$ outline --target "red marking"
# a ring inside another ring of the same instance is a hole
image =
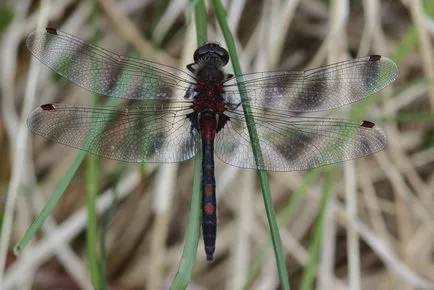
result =
[[[194,111],[197,112],[201,111],[202,107],[202,103],[197,101],[195,102],[193,102],[193,106],[192,106]]]
[[[368,121],[364,120],[360,126],[362,127],[369,128],[373,128],[375,125],[375,123]]]
[[[215,191],[214,186],[209,184],[205,184],[203,188],[203,192],[204,196],[209,197],[213,196]]]
[[[195,101],[194,101],[192,109],[197,112],[200,112],[204,110],[209,110],[216,111],[216,107],[218,104],[212,97],[206,96],[209,97],[203,100]]]
[[[213,175],[212,174],[214,173],[214,166],[210,165],[205,165],[203,169],[203,174]],[[207,185],[204,186],[211,186],[207,184]],[[210,192],[211,193],[214,191]]]
[[[224,103],[218,102],[215,104],[215,108],[217,112],[221,113],[227,110],[226,109],[226,108]]]
[[[43,104],[45,105],[41,105],[40,108],[43,110],[47,111],[51,110],[55,110],[54,106],[51,104]]]
[[[223,83],[220,82],[216,83],[211,79],[208,81],[198,81],[196,85],[196,90],[201,94],[208,97],[214,97],[220,95],[223,91],[224,87]]]
[[[204,205],[203,210],[204,214],[207,215],[213,215],[215,212],[215,206],[212,204],[208,203]]]
[[[50,27],[46,27],[46,32],[54,35],[57,35],[57,29]]]
[[[216,132],[217,127],[215,115],[214,113],[211,113],[206,115],[202,115],[199,121],[200,122],[200,126],[199,126],[201,133],[202,140],[206,141],[210,141],[214,140]]]
[[[369,57],[369,61],[379,61],[381,58],[381,56],[379,55],[370,55]]]

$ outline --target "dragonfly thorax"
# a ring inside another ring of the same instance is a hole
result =
[[[216,81],[212,80],[205,80],[203,81],[201,80],[197,82],[196,87],[196,91],[203,97],[213,98],[219,96],[223,91],[224,86],[221,80]]]
[[[226,107],[224,103],[218,98],[210,98],[204,97],[206,98],[201,98],[193,102],[193,110],[198,113],[205,111],[211,111],[217,113],[221,113],[225,111]]]

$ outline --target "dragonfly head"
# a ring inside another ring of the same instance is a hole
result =
[[[213,63],[219,66],[223,66],[227,64],[229,60],[229,56],[227,51],[217,43],[209,42],[202,46],[196,49],[196,50],[194,54],[194,59],[195,63],[203,64],[208,63]]]

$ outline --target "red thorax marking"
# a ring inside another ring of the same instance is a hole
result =
[[[196,112],[202,112],[205,110],[210,110],[216,113],[222,113],[227,110],[226,109],[225,104],[219,101],[214,98],[203,98],[205,99],[200,99],[193,102],[193,110]]]
[[[223,84],[220,82],[216,82],[211,79],[208,81],[198,81],[196,85],[196,88],[199,93],[204,96],[211,97],[215,97],[219,95],[223,92]]]

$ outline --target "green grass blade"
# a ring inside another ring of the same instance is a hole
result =
[[[399,44],[393,53],[390,57],[393,61],[397,63],[397,65],[400,65],[403,61],[416,46],[416,45],[418,38],[417,32],[414,26],[415,25],[410,25],[401,40]]]
[[[186,289],[192,278],[193,268],[195,263],[200,234],[201,208],[202,190],[201,186],[202,182],[202,151],[200,147],[195,157],[194,176],[193,191],[191,201],[190,210],[183,252],[177,273],[174,278],[170,287],[170,289],[176,290],[181,289]],[[195,3],[195,18],[196,24],[197,42],[199,45],[205,43],[207,40],[207,27],[205,6],[203,0],[197,0]],[[201,144],[200,140],[196,140],[198,144]]]
[[[98,175],[99,170],[98,157],[94,155],[88,154],[86,158],[87,163],[86,174],[86,205],[88,217],[87,216],[87,221],[86,244],[88,260],[92,282],[95,289],[102,289],[101,286],[100,267],[98,249],[98,228],[96,206],[96,199],[98,191]]]
[[[100,261],[100,275],[102,283],[102,288],[107,290],[106,271],[106,244],[108,232],[116,210],[119,200],[119,195],[118,188],[116,185],[117,182],[115,182],[112,187],[112,191],[113,195],[111,204],[108,210],[103,214],[101,223],[100,252],[101,256]],[[126,170],[126,164],[122,163],[118,169],[113,173],[108,175],[108,180],[116,180],[116,181],[120,180]]]
[[[280,224],[286,226],[304,199],[305,198],[305,194],[308,188],[313,185],[321,173],[321,169],[316,169],[311,170],[307,172],[302,181],[300,185],[292,195],[287,204],[283,209],[278,218]]]
[[[202,159],[201,148],[195,158],[194,175],[193,192],[191,200],[190,210],[187,229],[185,236],[185,240],[183,252],[177,273],[171,285],[170,289],[175,290],[186,289],[191,280],[193,269],[195,263],[200,233],[201,207],[201,191],[202,169]],[[198,142],[200,144],[199,139]]]
[[[203,0],[197,0],[195,4],[195,16],[196,30],[197,42],[198,46],[202,46],[203,45],[207,42],[208,38],[207,33],[207,17],[205,5]]]
[[[77,155],[75,159],[70,167],[64,176],[59,182],[53,195],[47,203],[39,215],[34,221],[19,242],[15,245],[14,250],[15,255],[19,255],[31,239],[35,236],[36,232],[40,229],[47,218],[52,212],[61,198],[66,189],[86,156],[86,152],[80,151]]]
[[[2,33],[9,25],[12,21],[14,17],[14,11],[11,9],[7,7],[0,7],[0,33]]]
[[[278,271],[282,289],[290,289],[284,254],[282,249],[279,230],[272,202],[267,173],[264,170],[258,169],[258,174],[261,186],[264,203],[270,230],[271,237],[275,254]],[[255,160],[258,168],[264,168],[263,164],[264,164],[259,142],[258,136],[253,118],[249,101],[242,84],[238,83],[244,114],[246,121]],[[226,19],[224,8],[219,0],[213,0],[216,16],[225,39],[231,59],[235,76],[241,76],[241,69],[232,35]]]
[[[415,122],[423,122],[425,123],[434,122],[434,113],[428,112],[402,112],[397,115],[380,117],[371,119],[377,123],[394,123],[399,125],[401,124]]]
[[[307,189],[314,184],[322,170],[314,169],[308,172],[304,177],[300,185],[292,195],[288,202],[281,212],[278,216],[279,224],[283,226],[287,226],[287,225],[304,199]],[[265,257],[265,253],[267,249],[272,245],[270,239],[265,245],[260,248],[259,252],[251,264],[249,271],[249,275],[243,289],[250,289],[255,278],[258,274],[262,264],[262,262]]]
[[[20,240],[14,247],[14,254],[19,255],[28,243],[35,235],[37,231],[41,228],[47,217],[51,215],[52,212],[63,195],[63,194],[85,158],[87,152],[83,151],[79,151],[79,152],[68,170],[61,180],[59,182],[54,193],[41,212]],[[121,104],[122,100],[113,98],[107,102],[107,106],[117,106]]]
[[[98,220],[96,206],[96,201],[99,188],[99,157],[89,153],[86,158],[86,176],[85,180],[86,196],[87,221],[86,244],[87,254],[91,279],[93,285],[95,289],[105,289],[104,277],[100,276],[102,275],[98,239],[99,236],[98,231]],[[94,43],[97,42],[98,35],[95,23],[98,15],[98,11],[96,1],[93,1],[93,5],[90,20],[93,30],[93,35],[90,42]],[[93,105],[97,105],[100,103],[98,94],[93,94]],[[100,81],[98,75],[94,75],[92,81],[96,86]],[[102,128],[97,128],[95,129],[99,130]]]
[[[313,287],[317,266],[319,259],[321,246],[321,242],[323,234],[323,230],[325,219],[325,215],[328,203],[332,193],[333,170],[329,170],[325,175],[324,186],[323,185],[324,191],[321,198],[320,205],[320,209],[319,214],[312,233],[312,237],[310,246],[309,251],[311,255],[308,263],[303,272],[302,280],[300,289],[305,290],[309,290],[313,289]]]

